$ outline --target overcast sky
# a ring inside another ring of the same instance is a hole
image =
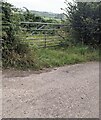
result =
[[[64,1],[66,0],[7,0],[7,2],[9,2],[13,4],[15,6],[19,8],[27,7],[30,11],[31,10],[44,11],[58,13],[62,13],[63,11],[59,8],[65,8],[65,6]]]

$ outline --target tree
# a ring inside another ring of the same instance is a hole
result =
[[[88,2],[79,2],[69,3],[67,1],[65,2],[67,6],[67,8],[65,10],[65,14],[70,23],[70,31],[73,37],[76,41],[77,43],[79,42],[80,44],[80,42],[84,44],[95,46],[99,45],[100,43],[101,45],[99,38],[99,37],[101,34],[101,15],[100,17],[101,2],[96,3],[90,2],[92,3]]]

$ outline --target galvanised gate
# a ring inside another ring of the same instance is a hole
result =
[[[38,46],[39,48],[42,47],[52,47],[56,46],[63,45],[66,37],[66,33],[65,30],[67,26],[65,24],[53,23],[36,22],[20,22],[20,26],[22,26],[22,30],[24,31],[28,31],[25,33],[27,33],[26,40],[24,40],[24,42],[28,42],[29,44],[33,45],[33,44]]]

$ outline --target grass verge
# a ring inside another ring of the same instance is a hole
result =
[[[30,46],[30,47],[31,48],[26,51],[30,51],[22,55],[21,53],[21,55],[14,53],[10,53],[8,62],[7,60],[3,62],[4,66],[6,66],[6,68],[12,67],[14,68],[26,70],[27,69],[32,69],[37,70],[45,68],[54,67],[65,66],[63,65],[74,64],[83,62],[94,61],[99,61],[99,50],[97,49],[92,49],[86,46],[73,46],[65,48],[61,47],[53,48],[42,48],[38,49],[38,48],[34,46]]]
[[[36,67],[40,69],[44,68],[53,67],[63,66],[67,64],[74,64],[83,62],[94,61],[98,61],[99,59],[99,50],[97,49],[93,49],[89,48],[86,46],[71,46],[73,47],[63,48],[57,48],[53,49],[55,48],[51,49],[48,48],[44,49],[45,48],[41,49],[43,48],[37,50],[37,54],[38,60],[36,64],[38,66]]]

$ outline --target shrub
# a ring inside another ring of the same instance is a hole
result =
[[[33,67],[33,68],[35,67],[34,62],[36,58],[35,53],[35,52],[31,50],[31,49],[27,43],[26,44],[22,42],[22,39],[24,39],[22,35],[23,34],[20,28],[19,24],[20,18],[19,14],[15,14],[15,10],[16,11],[18,10],[15,8],[10,4],[6,2],[2,2],[2,25],[3,23],[2,28],[2,40],[3,38],[2,47],[2,57],[3,67],[13,67],[22,68]]]

